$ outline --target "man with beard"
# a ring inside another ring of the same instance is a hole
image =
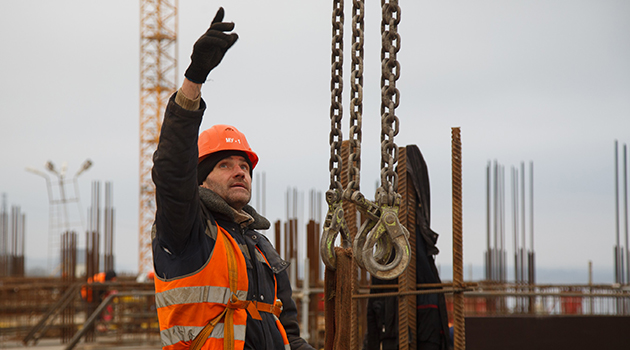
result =
[[[211,70],[217,66],[238,37],[233,31],[234,23],[223,22],[224,10],[220,8],[207,32],[195,42],[183,85],[168,101],[157,149],[154,155],[153,180],[156,186],[156,215],[152,236],[157,306],[163,349],[292,349],[309,350],[313,348],[300,337],[296,309],[287,271],[288,263],[281,258],[268,240],[255,229],[269,229],[270,223],[250,206],[252,174],[259,157],[250,147],[244,135],[233,126],[218,124],[198,135],[206,105],[200,95],[201,87]]]

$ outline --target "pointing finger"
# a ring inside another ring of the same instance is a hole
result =
[[[222,22],[224,17],[224,11],[223,7],[220,7],[215,16],[213,20],[212,19],[212,24],[219,22]]]

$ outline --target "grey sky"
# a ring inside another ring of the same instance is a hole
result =
[[[398,145],[417,144],[427,161],[431,183],[433,229],[440,234],[438,264],[451,264],[450,127],[461,126],[463,148],[464,202],[464,256],[466,264],[481,265],[485,248],[485,167],[491,159],[505,165],[508,190],[510,167],[534,161],[536,250],[539,266],[586,268],[589,259],[596,267],[611,268],[615,229],[613,141],[630,144],[630,3],[626,1],[471,1],[465,2],[401,1],[400,106],[397,111],[402,129],[395,140]],[[44,180],[23,170],[27,165],[41,169],[46,161],[67,162],[71,174],[89,157],[95,166],[80,177],[83,211],[90,205],[90,181],[113,181],[117,221],[114,247],[119,270],[136,270],[138,237],[139,1],[24,0],[0,2],[0,108],[2,112],[0,192],[7,194],[9,205],[19,205],[27,215],[27,258],[47,254],[48,204]],[[267,173],[267,215],[272,222],[285,217],[284,194],[288,186],[308,194],[310,188],[324,192],[328,187],[331,15],[332,1],[179,1],[179,78],[181,83],[193,42],[204,32],[219,6],[226,8],[226,20],[235,22],[239,40],[212,74],[202,93],[209,105],[202,129],[217,123],[233,124],[243,131],[261,159],[257,171]],[[380,161],[379,142],[380,2],[366,2],[362,191],[372,199]],[[510,196],[506,197],[507,248],[512,255]],[[347,137],[349,83],[344,92],[344,133]],[[346,34],[350,34],[350,1],[346,5]],[[348,63],[343,71],[348,79],[350,72]]]

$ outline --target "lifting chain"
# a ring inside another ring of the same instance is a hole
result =
[[[397,183],[397,175],[394,169],[394,165],[398,159],[398,150],[393,138],[399,133],[399,119],[394,113],[399,104],[399,91],[396,87],[396,82],[400,75],[400,66],[397,60],[397,54],[400,48],[400,38],[397,29],[400,19],[400,10],[397,0],[381,0],[383,17],[381,24],[382,45],[381,54],[381,118],[382,122],[381,135],[381,187],[387,192],[387,198],[377,198],[380,205],[385,204],[381,200],[387,200],[387,204],[392,206],[395,202]]]
[[[345,248],[350,246],[349,230],[343,215],[342,202],[343,188],[341,182],[341,172],[342,164],[341,149],[342,139],[341,123],[343,111],[342,104],[343,80],[343,50],[344,0],[333,0],[333,7],[332,21],[333,31],[331,66],[331,105],[330,109],[331,129],[329,140],[331,152],[329,165],[330,177],[330,187],[326,194],[326,199],[328,206],[328,210],[325,221],[323,233],[320,242],[320,255],[325,265],[334,270],[336,265],[336,258],[334,250],[334,243],[338,234],[341,234],[341,244]]]
[[[381,59],[381,185],[376,192],[376,202],[379,208],[378,221],[369,220],[362,227],[355,239],[354,249],[358,264],[365,267],[372,275],[382,279],[392,279],[398,277],[408,265],[411,257],[408,240],[409,234],[408,230],[399,222],[398,213],[401,197],[396,191],[397,185],[397,174],[394,167],[398,159],[398,149],[393,139],[399,132],[399,118],[394,114],[399,102],[399,92],[396,86],[396,81],[400,75],[400,66],[397,60],[397,53],[400,47],[400,37],[397,31],[398,24],[400,20],[400,8],[397,0],[382,0],[381,36],[382,40]],[[394,252],[392,261],[392,248]]]
[[[360,175],[360,164],[362,130],[363,90],[363,62],[364,52],[363,48],[364,40],[364,5],[363,0],[353,0],[352,35],[352,62],[351,85],[349,144],[349,153],[348,176],[349,182],[347,186],[346,192],[350,194],[355,191],[359,191]]]
[[[382,279],[392,279],[399,276],[408,265],[411,257],[410,247],[408,242],[409,232],[398,220],[398,211],[400,206],[401,196],[396,192],[397,186],[397,174],[394,167],[398,160],[398,150],[393,138],[399,133],[399,119],[394,113],[399,104],[399,91],[396,87],[396,82],[400,76],[400,66],[397,60],[397,54],[400,48],[400,37],[397,30],[400,19],[400,8],[397,0],[381,0],[382,10],[381,34],[382,38],[381,61],[381,184],[376,193],[376,201],[380,207],[380,214],[379,219],[376,223],[364,225],[364,230],[360,231],[355,239],[355,248],[362,245],[362,250],[355,250],[355,255],[361,255],[361,262],[372,275]],[[391,261],[392,244],[396,251]]]
[[[334,242],[337,235],[341,233],[341,243],[344,248],[348,247],[350,241],[348,227],[343,216],[341,204],[342,198],[353,202],[368,218],[361,227],[353,243],[354,258],[358,265],[368,270],[372,275],[384,279],[393,279],[400,275],[409,263],[410,250],[407,238],[409,234],[405,227],[398,221],[398,211],[401,196],[396,193],[397,177],[394,167],[398,157],[397,148],[393,140],[399,129],[399,122],[394,112],[398,104],[398,91],[394,85],[399,76],[399,65],[396,59],[400,41],[397,31],[400,10],[396,0],[382,1],[383,19],[381,25],[382,40],[381,115],[381,187],[377,190],[375,203],[368,200],[359,192],[363,88],[363,53],[364,5],[363,0],[353,0],[351,100],[350,117],[350,155],[348,161],[348,184],[343,193],[340,178],[342,163],[340,152],[342,137],[341,128],[342,108],[341,99],[343,83],[342,74],[343,54],[343,0],[334,0],[333,15],[332,73],[331,84],[331,131],[330,135],[331,155],[329,168],[331,173],[331,185],[325,196],[329,207],[320,244],[320,252],[323,261],[328,268],[335,270]]]

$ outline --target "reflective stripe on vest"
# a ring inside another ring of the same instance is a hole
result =
[[[163,343],[163,346],[169,346],[177,344],[180,341],[190,342],[194,339],[204,327],[193,327],[175,326],[161,332],[161,339]],[[224,323],[218,323],[211,332],[208,338],[222,339],[224,332]],[[246,327],[243,325],[234,325],[234,332],[235,340],[244,342],[245,338]]]
[[[160,308],[178,304],[193,303],[202,303],[207,302],[225,304],[229,301],[232,294],[229,287],[203,286],[198,286],[194,287],[182,287],[165,291],[160,293],[156,293],[156,307]],[[247,291],[237,291],[236,296],[241,300],[246,299]]]

